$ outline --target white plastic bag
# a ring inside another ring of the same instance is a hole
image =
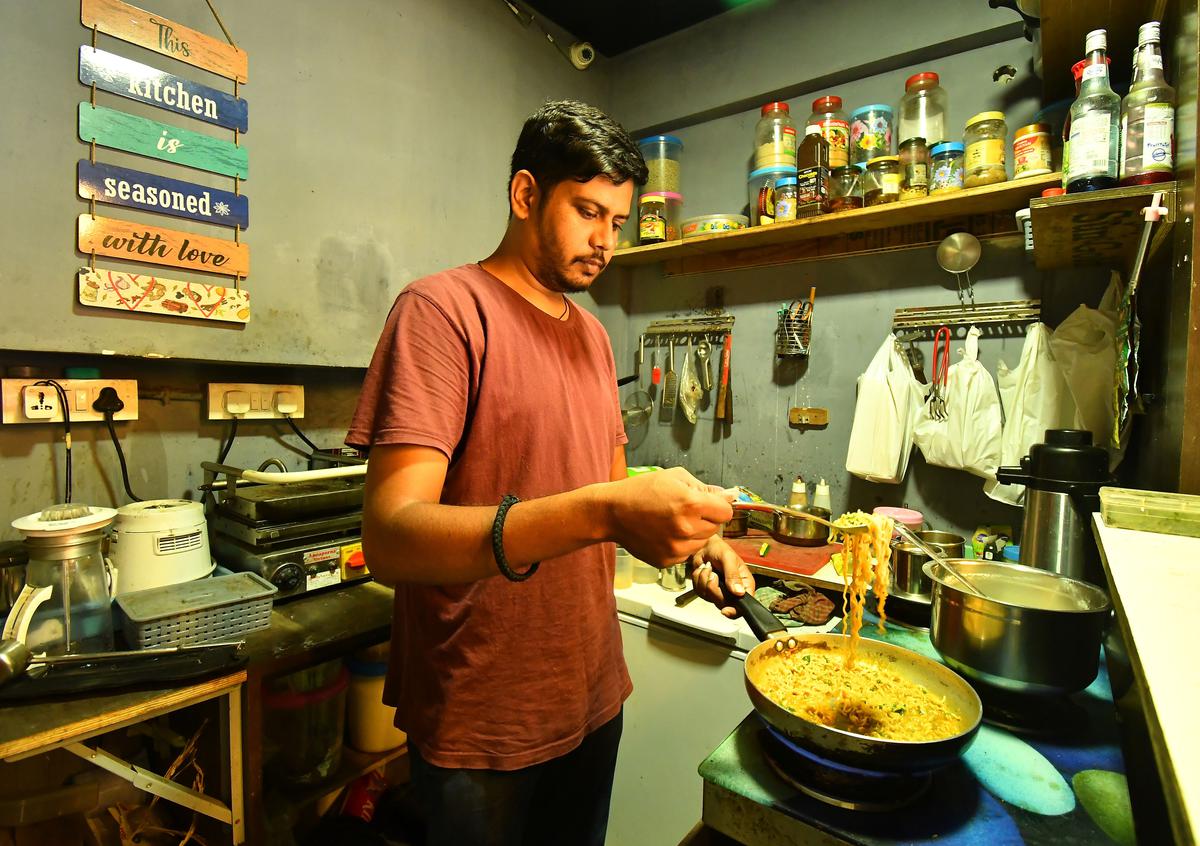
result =
[[[928,463],[955,469],[962,469],[987,479],[994,478],[1001,452],[1001,409],[994,380],[978,359],[978,339],[982,333],[972,326],[960,354],[963,360],[949,367],[945,400],[947,417],[943,420],[935,419],[927,403],[920,411],[914,433],[914,440]]]
[[[1081,305],[1055,329],[1050,342],[1054,357],[1058,363],[1077,409],[1074,427],[1090,430],[1093,434],[1093,444],[1111,448],[1114,440],[1114,394],[1116,357],[1114,316],[1110,312]]]
[[[1033,444],[1044,442],[1046,429],[1072,427],[1076,413],[1076,408],[1067,384],[1052,352],[1050,330],[1043,323],[1036,323],[1029,329],[1016,370],[1010,370],[1002,360],[997,368],[997,382],[1004,411],[1000,459],[1000,466],[1017,466]],[[1023,505],[1025,486],[1000,484],[993,478],[984,483],[984,492],[993,499],[1017,506]]]
[[[889,334],[858,381],[858,393],[845,468],[851,473],[869,481],[896,484],[904,479],[911,453],[914,420],[924,397],[924,389],[916,379],[907,360],[900,350],[894,335]]]

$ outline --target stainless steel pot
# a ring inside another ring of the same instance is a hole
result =
[[[798,546],[822,546],[828,543],[829,533],[828,527],[820,523],[800,517],[792,516],[780,511],[774,511],[772,518],[771,536],[782,543]],[[827,520],[831,519],[831,511],[813,505],[796,509]]]
[[[897,542],[892,548],[891,584],[888,592],[890,596],[928,603],[932,596],[932,581],[924,574],[923,567],[931,559],[917,547],[909,543]]]
[[[928,530],[916,532],[918,538],[941,553],[945,558],[962,558],[964,553],[965,537],[949,532]]]
[[[993,686],[1013,691],[1043,694],[1072,693],[1086,687],[1096,678],[1101,641],[1110,616],[1111,604],[1105,592],[1091,584],[1026,566],[985,561],[960,559],[950,562],[985,594],[979,598],[957,588],[954,576],[945,573],[936,562],[927,562],[922,570],[933,582],[931,641],[948,665],[965,675]]]
[[[749,513],[744,511],[735,510],[731,520],[723,524],[722,537],[741,537],[746,535],[748,529]]]
[[[25,582],[28,553],[24,544],[18,541],[0,543],[0,616],[6,616],[20,594]]]

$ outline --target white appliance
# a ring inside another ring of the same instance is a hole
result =
[[[146,589],[192,581],[210,575],[215,565],[210,554],[204,509],[200,503],[182,499],[165,499],[133,503],[119,508],[112,527],[109,554],[115,573],[113,596]]]

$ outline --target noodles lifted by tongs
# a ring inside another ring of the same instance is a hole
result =
[[[856,511],[842,515],[834,523],[840,526],[869,526],[866,533],[843,533],[843,628],[847,638],[845,663],[847,668],[853,668],[859,640],[866,594],[870,587],[876,592],[879,619],[878,630],[883,633],[886,620],[885,606],[890,580],[891,549],[890,544],[893,528],[893,518]]]

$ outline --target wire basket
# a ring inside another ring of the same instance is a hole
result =
[[[779,308],[777,328],[775,336],[775,353],[779,356],[808,356],[810,349],[812,326],[812,308],[809,302],[801,301],[793,301]]]
[[[125,637],[131,647],[137,649],[164,646],[200,644],[233,640],[247,633],[269,627],[273,600],[277,588],[255,573],[243,572],[128,593],[117,597],[116,602],[122,614]]]

